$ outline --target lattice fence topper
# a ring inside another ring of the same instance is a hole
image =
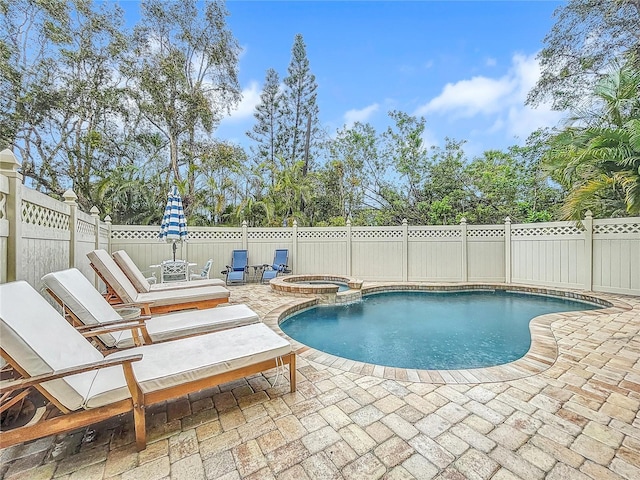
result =
[[[292,238],[292,230],[273,230],[271,231],[248,231],[247,235],[248,239],[256,240],[260,240],[264,239],[269,240],[286,240]]]
[[[111,239],[128,240],[158,240],[158,234],[157,230],[112,230],[111,235]]]
[[[95,224],[90,223],[85,221],[79,220],[77,223],[76,232],[82,235],[91,236],[95,237]]]
[[[409,238],[457,238],[462,236],[461,229],[416,229],[414,230],[409,230],[408,235]]]
[[[504,238],[504,229],[500,228],[501,229],[467,229],[467,237],[486,238]]]
[[[534,227],[515,228],[511,230],[512,236],[523,236],[527,237],[540,236],[569,235],[581,235],[585,232],[579,228],[573,225],[567,225],[563,226],[556,226]]]
[[[242,240],[242,231],[226,230],[217,230],[213,231],[201,230],[195,231],[192,229],[190,229],[189,234],[189,241],[198,240]]]
[[[0,192],[0,220],[3,219],[7,219],[8,217],[6,209],[7,194]]]
[[[382,230],[378,231],[372,230],[352,230],[352,238],[358,238],[362,239],[365,238],[376,239],[403,238],[403,230]]]
[[[593,234],[640,234],[640,223],[625,223],[621,224],[594,224]]]
[[[342,230],[326,230],[316,231],[302,230],[298,230],[297,238],[302,239],[342,239],[346,238],[346,231]]]
[[[65,214],[27,201],[22,201],[22,218],[24,223],[36,225],[43,227],[68,231],[69,229],[69,216]]]

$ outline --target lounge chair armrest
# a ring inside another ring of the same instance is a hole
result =
[[[144,322],[141,323],[139,322],[128,323],[130,324],[123,324],[104,328],[100,326],[96,326],[94,329],[79,331],[83,336],[89,338],[98,336],[103,334],[116,332],[120,331],[131,330],[137,329],[145,326]]]
[[[112,305],[115,308],[127,307],[136,308],[140,308],[144,310],[150,306],[151,304],[147,302],[146,303],[140,302],[133,302],[131,303],[120,303]]]
[[[71,375],[74,375],[92,370],[127,364],[141,360],[144,356],[141,354],[127,356],[111,359],[107,358],[104,360],[76,366],[32,377],[21,379],[0,384],[0,394],[8,393],[15,390],[30,387],[45,382]]]
[[[152,317],[148,316],[141,316],[136,318],[130,319],[115,320],[106,322],[101,322],[100,324],[82,325],[76,327],[76,330],[82,332],[90,330],[97,329],[107,328],[127,325],[130,325],[134,327],[140,325],[144,325],[146,321]]]

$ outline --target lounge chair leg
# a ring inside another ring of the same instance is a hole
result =
[[[134,425],[136,441],[136,446],[138,451],[143,451],[146,447],[146,434],[145,411],[144,406],[140,405],[134,405],[134,411],[133,409],[134,419]]]
[[[295,392],[297,387],[296,384],[296,357],[295,353],[291,353],[290,356],[289,362],[290,374],[290,391],[291,393]]]

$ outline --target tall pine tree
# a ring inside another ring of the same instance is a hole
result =
[[[267,70],[260,103],[255,108],[254,116],[256,122],[251,130],[246,133],[248,137],[255,141],[256,145],[251,148],[257,163],[268,172],[271,187],[275,184],[276,157],[283,155],[282,108],[282,95],[278,73],[272,67]]]
[[[310,169],[313,156],[314,144],[317,140],[319,130],[318,126],[317,87],[315,76],[311,73],[302,34],[297,34],[292,48],[292,55],[288,70],[288,76],[283,79],[286,87],[282,109],[284,138],[286,139],[286,149],[283,155],[289,166],[300,160],[304,162],[302,175],[306,175]]]

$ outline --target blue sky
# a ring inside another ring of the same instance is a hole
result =
[[[539,127],[556,125],[564,116],[543,105],[534,110],[524,105],[527,93],[538,78],[539,70],[535,57],[554,22],[553,11],[564,2],[552,1],[256,1],[229,0],[226,5],[229,11],[228,24],[243,49],[239,65],[243,100],[236,111],[222,122],[216,133],[217,137],[247,146],[251,143],[244,134],[253,124],[253,110],[259,99],[267,68],[274,68],[283,79],[287,72],[294,36],[298,33],[303,34],[311,70],[316,75],[321,125],[332,136],[336,130],[355,121],[369,122],[381,132],[389,125],[388,111],[394,109],[425,117],[427,122],[426,141],[430,144],[443,146],[445,137],[468,140],[465,149],[471,157],[485,150],[523,143],[531,132]],[[130,18],[137,13],[138,2],[120,2]]]

